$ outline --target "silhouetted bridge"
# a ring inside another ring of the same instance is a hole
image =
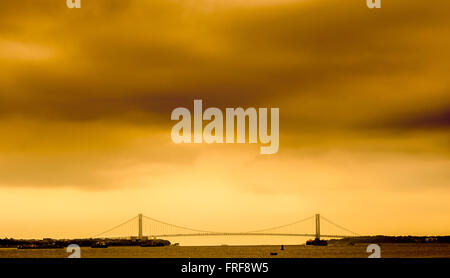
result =
[[[142,239],[150,237],[156,238],[177,237],[192,237],[215,236],[276,236],[313,237],[320,239],[320,237],[329,238],[338,238],[359,236],[359,234],[337,224],[318,214],[287,224],[254,231],[242,232],[223,232],[200,230],[171,224],[140,214],[112,228],[98,234],[93,238],[110,238],[128,236],[135,237],[138,239]],[[325,220],[325,222],[342,233],[321,233],[321,219]],[[315,221],[315,233],[301,231],[301,226],[309,221]],[[144,235],[144,229],[146,232]]]

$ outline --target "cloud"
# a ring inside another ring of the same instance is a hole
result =
[[[331,219],[345,219],[348,226],[361,233],[424,234],[448,234],[449,197],[450,136],[449,127],[450,84],[448,79],[450,36],[449,1],[397,0],[384,1],[381,9],[369,10],[364,1],[318,0],[83,0],[82,9],[67,9],[64,0],[2,1],[0,16],[0,158],[1,225],[6,236],[36,237],[85,235],[90,230],[100,230],[139,211],[173,223],[192,222],[193,226],[235,230],[244,225],[263,227],[269,217],[282,224],[319,211]],[[174,144],[170,138],[172,110],[177,107],[193,108],[193,99],[202,99],[205,107],[280,107],[280,149],[276,155],[261,156],[256,144]]]
[[[409,114],[397,119],[391,119],[391,121],[385,124],[385,126],[400,129],[404,129],[408,130],[413,129],[440,129],[449,130],[450,126],[450,106],[445,106],[441,109],[435,109],[430,111],[426,111],[421,113],[413,113]]]
[[[62,1],[57,5],[52,1],[6,2],[1,11],[0,69],[5,74],[0,77],[0,120],[5,128],[11,129],[11,121],[19,118],[30,131],[6,133],[1,142],[10,155],[3,157],[3,184],[58,184],[106,184],[111,179],[97,173],[113,173],[123,166],[110,161],[130,161],[129,167],[168,160],[167,164],[179,162],[175,149],[164,134],[171,129],[170,112],[178,106],[192,107],[194,99],[203,99],[205,106],[228,107],[281,107],[281,150],[308,149],[325,152],[333,148],[344,148],[357,143],[368,151],[382,147],[396,153],[418,151],[448,155],[448,148],[443,143],[448,137],[448,104],[450,97],[446,72],[450,40],[446,34],[450,21],[442,12],[450,5],[445,1],[427,3],[420,1],[391,1],[378,11],[369,10],[362,3],[335,1],[263,1],[251,5],[241,2],[185,1],[89,1],[81,10],[68,10]],[[157,145],[149,145],[148,159],[138,154],[136,141],[147,137],[147,132],[158,134]],[[392,132],[415,130],[413,142],[409,141],[411,134],[393,135]],[[373,127],[377,128],[379,144],[371,141]],[[47,136],[38,136],[32,132],[41,129],[48,130]],[[431,127],[441,132],[440,137],[426,130]],[[192,160],[199,156],[189,151],[185,155]],[[61,140],[61,132],[72,136]],[[79,132],[85,132],[90,136],[84,138]],[[26,147],[11,142],[23,142]],[[32,170],[34,164],[42,166]]]
[[[136,113],[151,121],[159,113],[164,120],[174,107],[189,105],[194,98],[201,98],[212,105],[221,107],[266,105],[281,106],[284,99],[297,108],[293,112],[288,105],[280,108],[289,113],[286,118],[295,122],[310,121],[322,124],[316,112],[327,110],[338,123],[371,121],[371,117],[386,117],[400,109],[407,110],[417,103],[440,103],[443,98],[448,100],[448,84],[442,75],[446,59],[436,59],[433,53],[448,46],[449,42],[440,26],[448,24],[448,20],[441,16],[442,7],[438,5],[426,5],[418,1],[395,1],[386,8],[375,13],[356,3],[300,1],[251,7],[236,5],[213,5],[209,10],[178,1],[139,3],[132,1],[127,3],[98,1],[77,12],[45,2],[42,10],[30,4],[24,6],[26,13],[40,20],[17,22],[20,16],[9,18],[8,23],[17,25],[16,32],[9,37],[9,42],[55,50],[54,58],[37,63],[33,61],[9,64],[9,78],[16,82],[2,87],[2,114],[21,114],[53,119],[82,120],[95,120],[101,118],[118,118],[136,120]],[[414,91],[416,83],[427,84],[426,90]],[[31,42],[24,39],[30,29],[34,30]],[[356,112],[367,110],[367,114],[355,115],[354,106],[358,106]],[[415,21],[424,22],[415,27]],[[8,3],[9,10],[16,6]],[[378,97],[383,90],[383,98]]]

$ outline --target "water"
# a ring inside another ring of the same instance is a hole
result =
[[[280,250],[280,245],[254,246],[177,246],[155,247],[111,247],[104,249],[95,249],[88,247],[81,248],[81,257],[86,258],[266,258],[270,257],[289,258],[350,258],[358,257],[365,258],[369,255],[366,251],[367,244],[356,244],[354,245],[335,245],[323,247],[317,246],[293,245],[288,245],[283,248],[286,250]],[[445,257],[450,258],[450,244],[380,244],[381,250],[381,256],[387,258],[406,258]],[[65,249],[30,249],[20,250],[13,248],[0,248],[0,258],[64,258],[68,256]],[[278,255],[272,257],[269,253],[277,253]]]

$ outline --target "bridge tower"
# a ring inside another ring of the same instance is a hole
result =
[[[316,233],[316,239],[319,240],[320,240],[320,214],[316,214],[315,217]]]
[[[138,217],[138,239],[141,240],[143,239],[143,235],[142,222],[142,214],[139,214]]]

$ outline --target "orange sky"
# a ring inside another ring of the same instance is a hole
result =
[[[288,223],[318,213],[361,234],[450,234],[450,85],[448,81],[450,26],[448,1],[398,0],[384,1],[381,9],[369,10],[364,1],[312,0],[255,0],[251,1],[177,0],[158,1],[86,0],[81,9],[67,9],[63,0],[3,2],[0,16],[0,237],[81,237],[93,235],[141,213],[167,222],[206,230],[229,231],[252,230]],[[280,107],[280,147],[277,155],[259,155],[259,144],[175,145],[171,140],[171,110],[180,106],[192,109],[194,99],[202,99],[204,107]],[[206,244],[200,238],[189,243]]]

